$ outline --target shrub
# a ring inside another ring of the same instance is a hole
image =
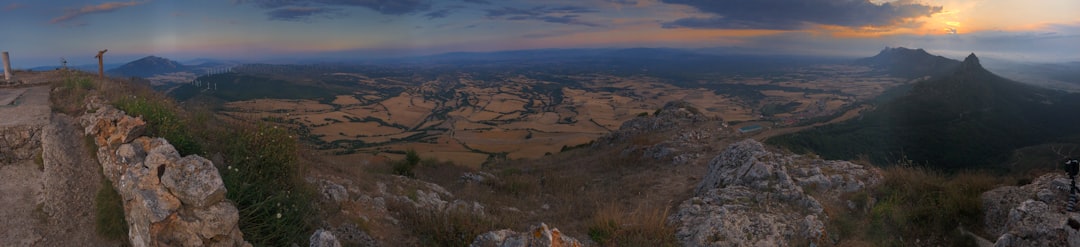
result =
[[[393,163],[393,168],[394,174],[410,177],[415,177],[414,168],[420,163],[421,159],[415,150],[410,149],[406,152],[406,156],[405,160],[401,161],[397,161]]]
[[[302,171],[298,161],[297,144],[286,129],[262,124],[249,126],[242,126],[225,135],[221,148],[228,158],[222,177],[228,190],[227,197],[236,203],[240,213],[240,229],[245,235],[245,240],[257,246],[270,246],[291,243],[304,244],[310,231],[310,216],[315,214],[311,203],[313,194],[301,181]]]

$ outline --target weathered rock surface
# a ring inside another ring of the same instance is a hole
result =
[[[341,244],[333,234],[329,231],[324,230],[320,229],[313,233],[309,240],[310,244],[309,247],[341,247]]]
[[[625,121],[618,130],[604,136],[594,143],[594,145],[612,145],[620,143],[631,143],[631,146],[622,151],[622,155],[639,154],[643,157],[669,162],[678,165],[685,164],[703,157],[705,153],[711,152],[709,143],[713,140],[725,136],[728,132],[723,130],[723,120],[707,117],[687,102],[676,101],[665,104],[655,115],[639,117]],[[670,131],[679,131],[675,133],[666,134]],[[662,136],[667,136],[667,138],[658,139]]]
[[[753,140],[745,140],[733,144],[724,152],[710,161],[707,173],[695,191],[693,197],[683,202],[669,218],[669,222],[677,227],[677,238],[686,246],[786,246],[793,242],[806,242],[823,244],[827,219],[819,199],[811,195],[804,187],[820,191],[820,195],[834,195],[861,190],[881,180],[880,171],[844,161],[827,161],[796,155],[786,155],[768,151],[761,143]]]
[[[997,237],[995,246],[1080,246],[1080,213],[1070,212],[1065,210],[1068,198],[1070,181],[1064,174],[1048,174],[1035,179],[1032,183],[1021,186],[1005,186],[983,193],[982,197],[985,219],[985,229],[987,233]]]
[[[574,238],[562,235],[560,231],[556,228],[549,228],[545,223],[541,223],[532,227],[531,230],[524,232],[517,232],[507,229],[488,232],[478,236],[469,247],[579,247],[583,245]]]
[[[0,129],[0,165],[14,163],[18,161],[31,160],[41,149],[41,135],[42,126],[24,125],[19,126],[6,126]]]
[[[224,200],[226,190],[216,167],[207,159],[194,155],[182,157],[167,140],[159,138],[139,137],[145,129],[145,122],[138,118],[133,118],[110,106],[98,104],[94,113],[84,115],[80,120],[87,134],[92,136],[98,146],[97,154],[103,172],[124,200],[125,217],[129,226],[129,238],[133,246],[247,246],[238,227],[238,210],[231,202]]]

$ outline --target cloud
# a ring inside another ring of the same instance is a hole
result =
[[[500,9],[488,9],[486,16],[490,19],[515,20],[535,20],[552,23],[589,26],[594,28],[600,25],[585,21],[579,19],[580,14],[599,12],[593,9],[575,6],[553,6],[555,7],[544,6],[532,7],[534,8],[525,9],[510,7],[504,7]]]
[[[463,1],[468,3],[483,4],[491,4],[491,2],[487,0],[463,0]]]
[[[329,6],[338,7],[348,6],[351,7],[364,7],[386,15],[398,15],[414,13],[429,10],[431,6],[430,0],[237,0],[236,3],[250,3],[263,8],[273,9],[285,7],[306,6],[317,5],[325,7]]]
[[[122,8],[140,5],[146,3],[145,1],[131,1],[129,2],[108,2],[97,5],[90,5],[77,9],[70,9],[63,15],[55,18],[50,21],[51,24],[55,24],[69,21],[76,18],[89,14],[110,12]]]
[[[916,18],[942,12],[942,7],[915,3],[911,1],[900,1],[889,3],[876,4],[868,0],[757,0],[753,1],[731,0],[660,0],[665,3],[690,6],[715,16],[709,17],[693,17],[680,19],[662,24],[663,28],[737,29],[755,29],[796,30],[805,28],[807,23],[852,27],[875,26],[891,26],[909,22]]]
[[[318,16],[329,18],[333,18],[345,15],[338,9],[316,7],[288,6],[272,10],[267,13],[270,20],[289,21],[308,21],[311,17]]]
[[[444,18],[448,16],[449,16],[449,14],[453,12],[452,9],[444,9],[440,10],[434,11],[424,14],[423,16],[428,18],[428,20],[436,19],[440,18]]]
[[[638,4],[638,1],[636,0],[605,0],[603,1],[608,2],[623,5],[634,5]]]
[[[17,3],[12,3],[7,5],[2,9],[5,11],[10,11],[26,7],[26,5],[25,4]]]

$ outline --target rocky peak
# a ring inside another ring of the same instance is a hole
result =
[[[965,70],[976,69],[983,69],[977,56],[973,53],[970,54],[970,55],[966,57],[962,63],[961,67]]]

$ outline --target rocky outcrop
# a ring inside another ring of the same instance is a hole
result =
[[[593,146],[629,143],[631,145],[622,151],[621,155],[639,154],[643,157],[675,164],[685,164],[703,157],[710,151],[712,141],[726,136],[729,132],[723,130],[724,126],[723,120],[718,118],[711,118],[704,115],[697,109],[687,102],[676,101],[667,103],[652,116],[643,116],[625,121],[618,130],[604,136],[595,142]],[[677,131],[677,133],[666,134],[670,131]]]
[[[769,151],[759,142],[752,140],[745,140],[733,144],[724,152],[710,161],[707,173],[694,192],[694,197],[683,202],[669,218],[669,222],[677,227],[677,238],[686,246],[786,246],[792,242],[806,242],[823,244],[827,219],[820,200],[835,198],[817,198],[813,195],[839,195],[843,193],[859,191],[881,180],[880,171],[844,161],[828,161],[796,155],[786,155]]]
[[[104,174],[124,200],[125,218],[129,226],[129,236],[132,246],[247,246],[237,225],[239,217],[237,208],[225,198],[226,190],[217,169],[210,160],[195,155],[181,157],[174,147],[162,138],[141,137],[146,123],[139,118],[131,117],[110,106],[99,105],[94,107],[94,112],[85,115],[79,120],[85,129],[85,134],[92,136],[98,147],[97,156]]]
[[[556,228],[549,228],[544,222],[534,226],[528,232],[517,232],[507,229],[488,232],[480,235],[474,240],[470,247],[579,247],[583,245],[580,242],[573,238],[564,235]]]
[[[1080,213],[1066,211],[1070,182],[1064,174],[1048,174],[1035,179],[1032,183],[1021,186],[1005,186],[983,193],[982,197],[985,220],[985,231],[996,238],[995,246],[1080,246]]]
[[[34,159],[34,155],[39,153],[41,149],[41,134],[42,126],[26,125],[20,125],[16,126],[6,126],[0,127],[0,157],[0,165],[14,163],[18,161]]]

